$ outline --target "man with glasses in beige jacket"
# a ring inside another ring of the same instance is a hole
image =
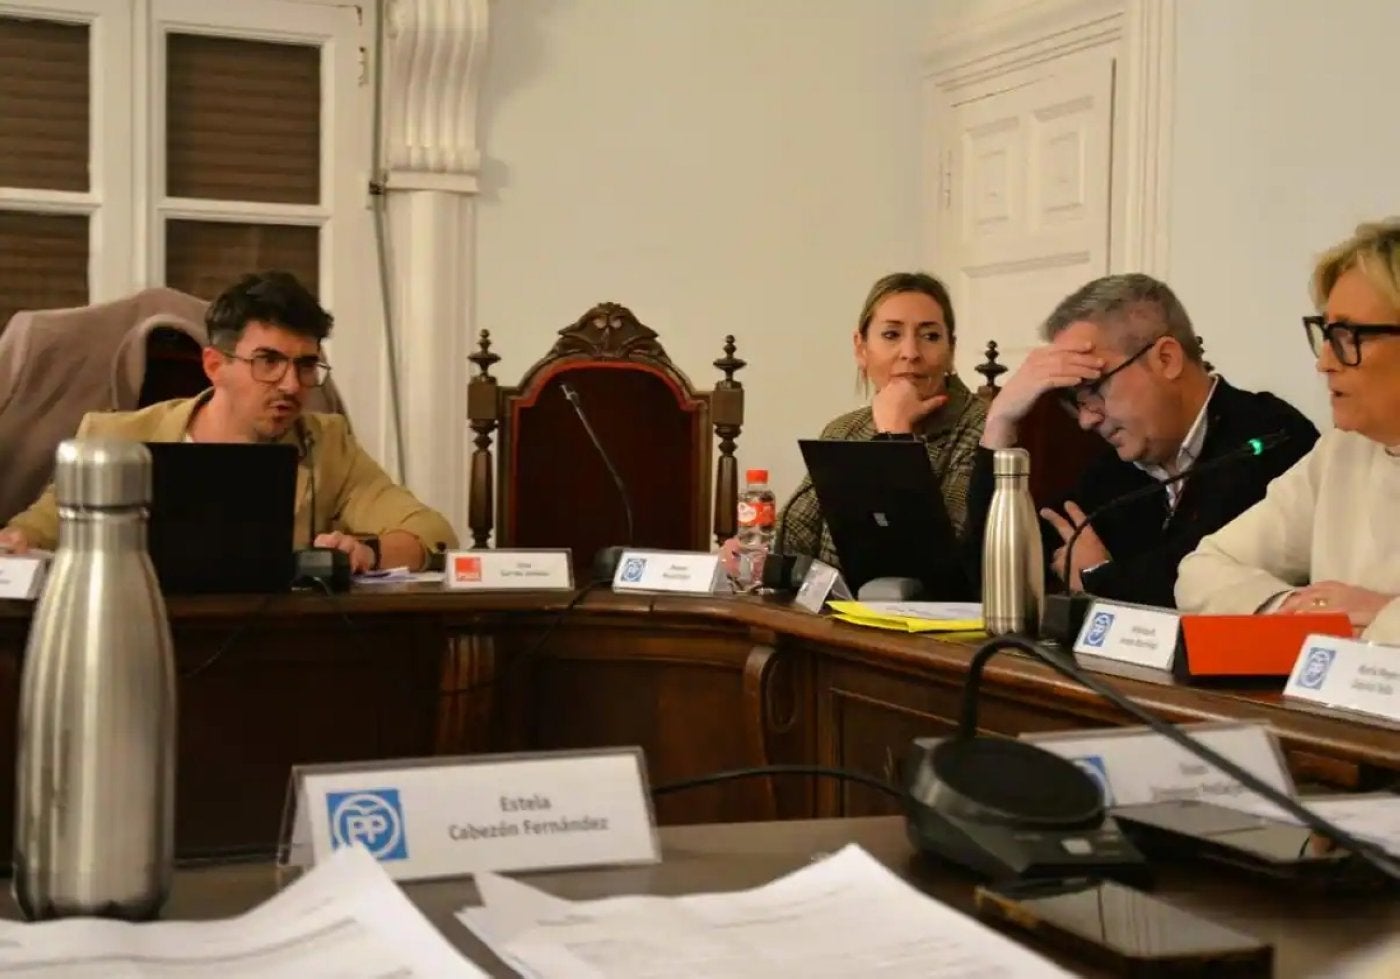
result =
[[[445,518],[392,481],[355,440],[343,416],[303,411],[307,395],[327,381],[329,369],[321,356],[321,343],[329,334],[334,320],[289,272],[249,274],[218,297],[206,312],[209,341],[201,359],[212,387],[197,397],[163,402],[135,412],[96,412],[84,417],[77,437],[104,436],[147,442],[283,442],[298,446],[300,453],[294,539],[345,551],[355,572],[394,567],[423,568],[434,551],[457,547],[457,538]],[[56,546],[59,522],[52,486],[31,507],[14,517],[0,533],[0,548],[14,552]]]

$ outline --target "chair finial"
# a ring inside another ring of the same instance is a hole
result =
[[[993,398],[999,390],[996,379],[1009,370],[1006,366],[998,362],[999,356],[998,343],[993,340],[988,340],[985,352],[985,361],[973,368],[984,377],[986,383],[976,392],[981,396],[987,398]]]
[[[502,358],[491,350],[491,343],[489,330],[483,329],[479,333],[478,350],[467,357],[480,371],[478,378],[483,380],[494,381],[490,374],[490,368]]]
[[[724,374],[723,380],[719,382],[718,386],[729,387],[735,385],[734,374],[746,366],[745,360],[734,357],[737,348],[734,335],[726,335],[723,347],[724,355],[712,364]]]

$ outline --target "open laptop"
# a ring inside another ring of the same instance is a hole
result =
[[[293,535],[298,455],[296,446],[281,444],[147,443],[153,462],[148,548],[164,594],[279,592],[289,590],[294,568]]]
[[[800,446],[823,517],[830,530],[844,576],[853,591],[877,577],[908,577],[922,582],[926,601],[977,600],[978,594],[963,568],[958,542],[924,444],[917,441],[872,441],[800,440]]]

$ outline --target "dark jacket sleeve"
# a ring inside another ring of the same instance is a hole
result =
[[[1084,590],[1098,596],[1170,608],[1175,607],[1174,591],[1179,563],[1195,549],[1202,538],[1220,529],[1264,497],[1269,484],[1303,458],[1312,448],[1318,437],[1316,426],[1292,407],[1280,402],[1284,410],[1277,419],[1277,429],[1287,432],[1288,438],[1282,444],[1252,460],[1238,472],[1225,468],[1207,478],[1229,480],[1244,492],[1237,505],[1193,525],[1188,533],[1175,535],[1158,546],[1120,560],[1114,559],[1085,576]],[[1195,488],[1194,492],[1214,492],[1204,486]],[[1182,493],[1194,491],[1188,487]]]

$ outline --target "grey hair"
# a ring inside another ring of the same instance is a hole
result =
[[[1171,289],[1161,281],[1142,273],[1128,273],[1103,277],[1090,282],[1063,299],[1042,325],[1042,334],[1047,341],[1052,340],[1072,324],[1079,321],[1090,321],[1109,331],[1115,346],[1125,353],[1129,353],[1162,336],[1169,336],[1177,340],[1190,362],[1203,363],[1201,345],[1186,311]]]

